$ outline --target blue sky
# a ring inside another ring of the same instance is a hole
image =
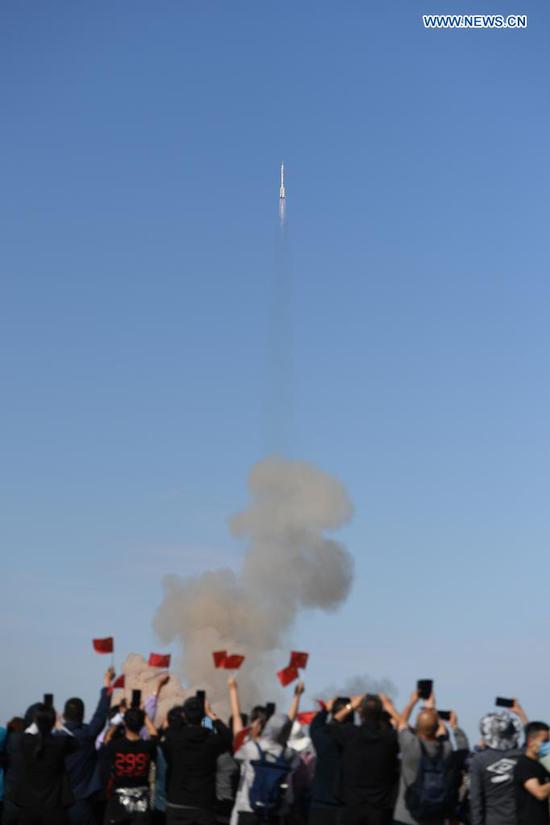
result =
[[[338,614],[304,616],[294,640],[313,652],[309,678],[312,691],[360,672],[393,678],[403,703],[418,677],[436,677],[442,704],[460,710],[470,728],[497,694],[520,694],[531,713],[548,719],[546,655],[547,617],[545,577],[548,573],[550,401],[548,198],[550,8],[544,3],[390,2],[211,2],[207,0],[30,3],[7,0],[0,9],[1,153],[0,539],[4,564],[0,650],[12,666],[4,671],[0,714],[10,716],[48,689],[61,698],[77,692],[92,696],[104,663],[90,652],[90,637],[114,632],[121,652],[156,648],[151,624],[165,572],[196,573],[205,565],[238,564],[243,547],[229,538],[225,519],[245,504],[247,469],[273,446],[274,427],[290,456],[315,462],[344,481],[356,506],[354,521],[341,535],[357,559],[354,593]],[[278,165],[283,158],[287,168],[288,221],[285,253],[291,278],[286,355],[290,375],[279,386],[288,403],[282,413],[269,331],[281,251],[277,215]],[[425,31],[422,12],[527,12],[527,31]]]

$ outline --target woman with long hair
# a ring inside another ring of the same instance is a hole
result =
[[[34,706],[33,723],[21,737],[15,760],[15,777],[14,802],[20,808],[19,825],[65,825],[67,818],[66,809],[73,802],[65,767],[65,757],[78,748],[78,743],[73,736],[55,736],[56,714],[54,708],[48,705],[40,703]]]

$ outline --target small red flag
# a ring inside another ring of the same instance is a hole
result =
[[[98,653],[103,654],[108,654],[113,653],[114,649],[114,641],[113,637],[105,637],[107,638],[93,639],[92,641],[94,650]]]
[[[224,664],[227,657],[227,651],[217,651],[212,654],[214,660],[214,664],[216,668],[224,667]]]
[[[234,737],[233,746],[233,751],[237,752],[244,743],[248,736],[250,732],[251,728],[249,727],[245,727]]]
[[[305,726],[310,725],[314,718],[317,714],[317,711],[311,711],[307,712],[301,712],[297,714],[297,719],[300,724]]]
[[[322,711],[326,711],[327,710],[327,706],[325,702],[321,699],[317,699],[316,702],[319,706],[319,707]]]
[[[125,675],[123,674],[119,676],[118,676],[115,681],[111,684],[112,689],[121,689],[125,687]]]
[[[309,657],[309,654],[305,652],[293,651],[292,650],[289,665],[299,669],[306,669]]]
[[[297,679],[298,679],[299,675],[297,668],[291,665],[290,665],[277,673],[277,677],[282,686],[284,687],[288,685]]]
[[[241,666],[245,659],[244,655],[226,655],[226,656],[223,662],[223,666],[225,669],[238,670]]]
[[[170,668],[171,655],[165,654],[151,653],[149,657],[148,664],[150,667],[165,668]]]

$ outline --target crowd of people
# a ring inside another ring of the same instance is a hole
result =
[[[2,825],[162,825],[421,825],[549,825],[550,776],[546,770],[550,728],[544,722],[530,721],[515,699],[509,709],[490,712],[480,720],[480,741],[471,748],[454,712],[438,710],[433,692],[423,700],[416,690],[401,713],[385,694],[336,698],[321,704],[317,713],[299,714],[304,685],[298,682],[288,713],[278,713],[272,704],[259,705],[243,713],[236,679],[228,681],[230,719],[219,719],[202,691],[171,708],[160,726],[155,726],[158,699],[168,676],[159,676],[153,693],[143,703],[137,690],[130,700],[113,705],[112,685],[116,674],[108,669],[94,716],[86,723],[84,701],[70,697],[58,715],[49,696],[0,729]]]

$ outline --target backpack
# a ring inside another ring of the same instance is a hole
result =
[[[254,778],[249,793],[249,800],[252,811],[261,817],[267,817],[279,813],[288,784],[287,780],[290,769],[289,761],[284,756],[284,751],[275,760],[268,760],[265,754],[257,743],[256,744],[259,754],[259,759],[250,762],[254,770]]]
[[[443,754],[443,746],[440,742],[437,754],[430,757],[424,744],[419,740],[421,751],[421,757],[415,781],[407,787],[405,794],[405,803],[412,817],[416,820],[443,818],[449,814],[451,790],[449,778]]]

